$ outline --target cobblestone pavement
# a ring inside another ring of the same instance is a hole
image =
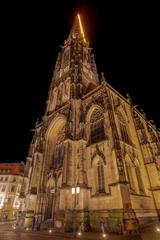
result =
[[[50,233],[43,231],[33,231],[35,232],[29,231],[21,231],[18,229],[13,230],[12,225],[13,224],[9,224],[5,223],[7,224],[0,224],[0,240],[51,240],[49,239],[56,240],[64,240],[75,239],[71,233],[61,234]],[[77,235],[76,240],[100,240],[104,239],[109,240],[160,240],[160,231],[156,230],[158,229],[160,230],[160,222],[159,224],[146,227],[142,232],[141,230],[141,235],[139,236],[125,236],[113,234],[107,234],[105,238],[102,237],[102,234],[98,233],[83,233],[82,236],[78,236]]]

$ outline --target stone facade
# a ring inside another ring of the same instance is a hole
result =
[[[77,16],[73,27],[58,56],[49,91],[46,109],[42,122],[36,123],[35,130],[27,161],[29,180],[28,189],[25,206],[26,212],[25,226],[31,226],[33,217],[43,226],[50,219],[54,227],[68,231],[73,229],[73,221],[78,228],[82,223],[86,230],[100,231],[103,226],[108,231],[114,232],[136,230],[138,226],[156,220],[160,217],[160,133],[154,124],[148,121],[144,113],[138,111],[132,104],[131,98],[122,96],[106,82],[104,75],[99,78],[94,58],[88,43],[85,38],[79,16]],[[72,194],[72,187],[80,187],[80,194]]]

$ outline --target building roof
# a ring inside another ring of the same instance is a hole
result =
[[[19,175],[23,175],[24,171],[24,165],[21,163],[0,163],[0,174],[6,174],[11,175],[9,174]]]

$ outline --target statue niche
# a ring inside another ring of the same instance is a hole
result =
[[[64,83],[63,85],[62,92],[63,92],[62,97],[62,103],[64,103],[69,100],[70,96],[70,78],[67,78]]]
[[[50,106],[49,110],[52,111],[56,108],[57,101],[58,91],[57,87],[56,87],[52,90],[51,99]]]

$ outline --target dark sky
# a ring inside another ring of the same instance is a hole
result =
[[[15,2],[1,6],[1,19],[0,23],[1,43],[0,47],[1,53],[1,69],[0,73],[1,83],[1,92],[0,96],[1,110],[1,162],[25,161],[28,151],[33,132],[30,130],[34,128],[37,119],[42,117],[44,112],[50,81],[51,81],[52,73],[60,46],[68,35],[77,11],[81,13],[87,38],[90,42],[94,52],[99,74],[103,70],[109,83],[122,94],[130,93],[134,103],[139,105],[139,109],[143,108],[147,115],[148,119],[153,119],[160,128],[159,118],[160,112],[159,103],[160,105],[158,81],[160,77],[159,68],[159,57],[160,53],[159,42],[159,7],[153,2],[145,3],[126,1],[116,1],[97,1],[81,1],[61,0],[53,1],[51,5],[48,0],[35,4],[23,1],[20,3]]]

